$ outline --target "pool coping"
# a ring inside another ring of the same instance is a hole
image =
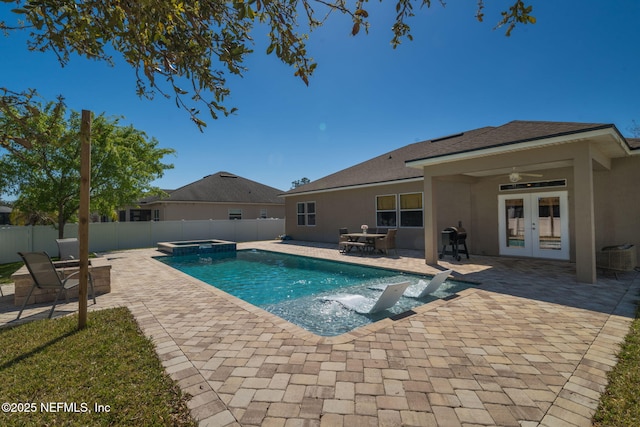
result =
[[[323,336],[315,334],[266,310],[252,304],[240,298],[226,292],[197,278],[155,259],[161,256],[172,256],[163,253],[162,255],[152,256],[152,260],[184,276],[201,288],[209,291],[232,302],[248,312],[260,317],[266,317],[277,326],[295,335],[296,337],[315,344],[345,344],[376,332],[387,327],[395,322],[405,319],[414,315],[431,311],[447,303],[453,299],[461,298],[475,292],[477,288],[468,288],[454,294],[454,298],[449,297],[445,299],[441,298],[410,309],[415,313],[407,316],[400,313],[356,328],[348,332],[334,336]],[[363,266],[416,275],[422,275],[415,272],[397,269],[389,269],[382,267]],[[481,283],[466,280],[452,279],[459,282],[470,283],[481,287]],[[270,251],[258,248],[243,248],[242,250],[258,250],[267,252],[282,253],[275,251]],[[296,256],[328,261],[327,258],[313,257],[302,255],[293,255]],[[364,265],[351,262],[328,260],[358,266]]]

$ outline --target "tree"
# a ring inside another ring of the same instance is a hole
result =
[[[65,105],[61,99],[43,105],[32,100],[18,107],[4,108],[0,102],[0,145],[8,150],[0,159],[0,187],[5,194],[18,195],[13,208],[42,220],[48,218],[58,229],[59,237],[63,237],[64,225],[76,219],[79,206],[80,172],[80,131],[81,115],[73,110],[68,115]],[[145,133],[130,126],[119,126],[119,118],[108,118],[101,114],[94,118],[92,123],[91,176],[91,211],[104,215],[114,216],[116,208],[133,203],[143,196],[162,193],[161,189],[151,186],[152,182],[162,176],[165,170],[174,166],[160,162],[163,157],[175,150],[158,148],[156,138],[148,139]]]
[[[302,179],[293,181],[292,184],[291,189],[293,189],[311,182],[308,178],[304,177]]]
[[[224,101],[229,92],[226,82],[227,73],[241,75],[245,70],[243,64],[246,56],[252,53],[253,40],[251,34],[255,24],[269,27],[267,54],[275,54],[284,63],[294,68],[294,74],[307,84],[316,66],[306,49],[308,34],[296,32],[301,26],[308,33],[322,25],[332,13],[347,15],[352,19],[351,35],[356,35],[369,27],[367,0],[270,0],[235,0],[231,2],[164,0],[138,0],[134,1],[104,0],[65,1],[61,0],[1,0],[5,3],[15,3],[17,7],[11,10],[22,18],[17,24],[0,23],[0,30],[9,31],[26,30],[30,32],[29,50],[54,51],[61,65],[65,65],[73,54],[112,63],[111,52],[117,52],[135,69],[138,95],[152,98],[156,93],[168,98],[173,96],[177,105],[187,110],[191,118],[201,130],[207,124],[199,116],[198,105],[204,105],[215,120],[220,113],[227,115],[236,110],[226,108]],[[395,0],[395,16],[392,20],[392,47],[397,47],[403,39],[412,40],[408,19],[414,16],[414,6],[429,8],[432,0]],[[532,7],[521,0],[509,0],[512,5],[502,13],[497,27],[506,26],[507,37],[517,24],[535,23]],[[484,0],[477,0],[476,19],[484,20]]]

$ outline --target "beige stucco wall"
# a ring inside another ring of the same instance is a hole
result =
[[[324,242],[337,242],[340,228],[346,227],[351,232],[360,232],[361,224],[366,224],[372,229],[376,227],[376,196],[381,195],[422,192],[422,181],[417,181],[398,185],[384,185],[354,189],[315,193],[310,195],[292,196],[286,198],[286,233],[297,240]],[[401,247],[423,247],[423,227],[406,228],[398,227],[397,245]],[[297,226],[297,202],[316,202],[316,226]]]
[[[352,232],[359,232],[362,224],[366,224],[371,228],[376,228],[376,196],[384,195],[423,192],[423,185],[421,181],[400,184],[384,185],[290,197],[286,197],[286,233],[297,240],[324,242],[337,242],[339,229],[345,227]],[[468,186],[464,183],[453,181],[444,181],[438,185],[438,194],[442,202],[439,204],[440,212],[440,229],[456,225],[461,221],[466,229],[471,219],[469,207],[471,196]],[[424,249],[424,227],[402,227],[398,226],[396,241],[399,247],[417,249]],[[297,202],[316,202],[316,226],[297,226]]]
[[[563,146],[508,154],[450,165],[438,165],[433,168],[437,218],[436,229],[438,245],[441,249],[440,231],[461,221],[468,234],[467,243],[472,254],[499,255],[498,218],[498,195],[503,194],[513,194],[529,192],[567,191],[568,201],[570,260],[576,262],[576,237],[581,231],[576,229],[577,218],[576,201],[576,186],[573,166],[537,169],[528,172],[542,174],[542,178],[526,177],[522,181],[567,179],[567,187],[556,187],[527,191],[500,191],[498,185],[508,183],[507,175],[500,177],[473,178],[459,173],[539,163],[545,161],[568,161],[570,165],[577,150],[585,146],[571,144]],[[412,182],[403,184],[376,186],[286,198],[286,233],[299,240],[330,242],[337,241],[339,227],[346,227],[351,231],[358,231],[362,223],[375,227],[375,195],[411,192],[426,192],[423,182]],[[610,171],[593,161],[595,248],[611,244],[630,243],[640,246],[640,156],[612,159]],[[424,228],[405,229],[398,227],[398,247],[425,249]],[[313,227],[297,226],[296,215],[296,202],[316,201],[317,225]],[[429,205],[429,201],[425,199],[425,210]]]
[[[242,209],[242,219],[255,219],[260,218],[261,209],[267,209],[267,218],[284,218],[285,209],[284,205],[262,204],[264,205],[228,203],[185,203],[157,203],[141,206],[141,209],[160,210],[160,221],[183,220],[225,220],[229,219],[229,209]]]
[[[473,253],[492,256],[499,255],[498,204],[498,196],[516,194],[567,191],[569,200],[569,214],[570,254],[572,260],[575,255],[574,248],[575,244],[573,227],[574,221],[574,210],[571,203],[573,190],[572,168],[558,168],[528,172],[535,174],[542,174],[542,178],[525,178],[522,182],[528,181],[566,179],[567,187],[555,187],[524,191],[520,190],[506,191],[499,191],[500,184],[510,184],[506,176],[482,178],[470,185],[471,201],[469,208],[471,215],[470,229],[473,230],[472,234],[475,238],[473,246],[469,248]]]
[[[599,170],[594,173],[594,188],[596,203],[594,208],[596,221],[596,248],[600,249],[604,246],[626,243],[631,243],[640,246],[640,155],[630,158],[613,159],[611,171]],[[640,266],[640,252],[637,265]]]

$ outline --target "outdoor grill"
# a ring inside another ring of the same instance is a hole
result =
[[[462,260],[460,254],[465,254],[467,259],[469,259],[468,249],[466,243],[467,233],[460,222],[457,227],[450,227],[446,228],[441,232],[441,236],[443,248],[441,253],[439,255],[440,260],[446,255],[451,255],[458,261]],[[448,246],[450,246],[450,250],[446,250]]]

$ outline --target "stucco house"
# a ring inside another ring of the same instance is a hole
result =
[[[0,225],[10,225],[11,223],[10,218],[12,210],[10,207],[6,206],[0,206]]]
[[[279,196],[283,191],[227,172],[222,171],[206,176],[199,180],[175,190],[165,190],[169,195],[163,198],[151,197],[141,200],[137,207],[129,207],[118,212],[120,222],[131,221],[207,220],[251,219],[268,218],[284,218],[284,200]]]
[[[613,124],[527,121],[513,121],[497,127],[485,127],[408,145],[291,190],[283,195],[286,202],[286,233],[295,239],[326,242],[337,241],[338,228],[345,227],[357,232],[364,223],[370,227],[397,228],[398,247],[424,249],[426,264],[436,264],[441,248],[441,232],[445,228],[462,224],[467,233],[467,244],[471,254],[545,258],[575,262],[577,279],[582,282],[594,283],[596,279],[595,252],[603,246],[624,243],[640,244],[640,139],[625,138]]]

